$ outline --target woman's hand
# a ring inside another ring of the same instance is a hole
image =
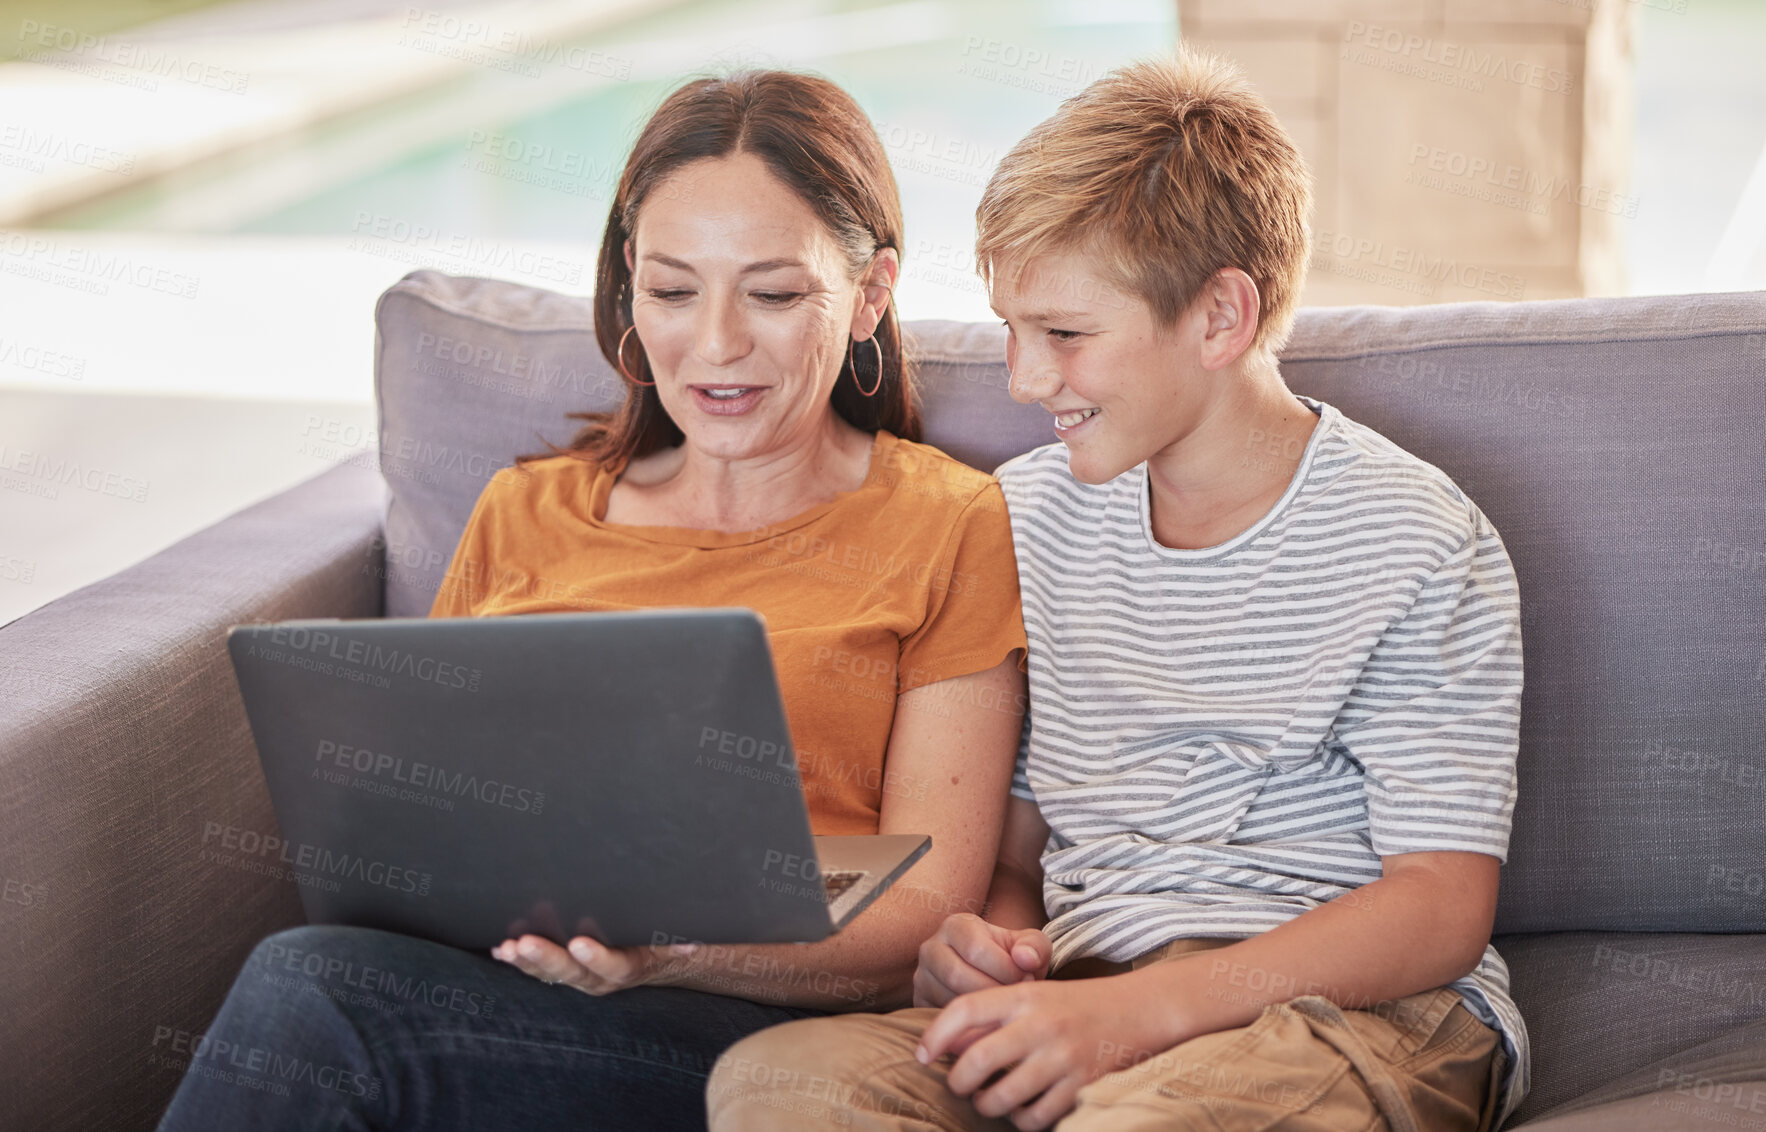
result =
[[[918,966],[913,979],[915,1007],[942,1007],[962,994],[1046,977],[1053,949],[1046,935],[1038,929],[1012,929],[992,924],[971,913],[960,913],[947,917],[937,932],[920,946]]]
[[[686,944],[658,947],[610,948],[584,935],[571,939],[567,949],[539,935],[523,935],[518,939],[506,940],[491,951],[491,955],[548,984],[562,984],[595,996],[639,986],[660,984],[681,969],[683,962],[695,952],[696,944]]]

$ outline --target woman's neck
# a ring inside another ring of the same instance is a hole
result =
[[[800,441],[757,456],[725,458],[704,452],[688,442],[631,462],[610,493],[606,520],[627,525],[677,526],[724,532],[756,530],[782,521],[861,486],[867,477],[874,438],[843,420],[830,408],[827,419]]]

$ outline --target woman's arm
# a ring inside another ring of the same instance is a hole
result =
[[[886,770],[897,780],[930,782],[938,787],[923,793],[883,793],[879,833],[930,834],[933,847],[910,871],[840,933],[813,944],[701,945],[691,948],[608,948],[580,936],[567,950],[539,936],[526,936],[493,952],[533,975],[597,994],[639,985],[674,985],[760,1001],[839,1011],[887,1009],[908,1004],[918,948],[952,911],[982,908],[995,865],[1024,705],[1025,680],[1014,654],[992,669],[919,687],[899,695],[886,758]]]
[[[948,917],[920,947],[918,965],[913,978],[914,1006],[942,1007],[961,994],[1045,977],[1052,957],[1052,946],[1041,930],[1047,919],[1043,904],[1041,854],[1050,834],[1049,827],[1034,802],[1014,797],[1009,802],[1000,847],[988,893],[985,918],[964,911]]]
[[[1009,802],[998,857],[989,888],[985,918],[989,923],[1008,929],[1041,929],[1047,922],[1042,890],[1043,876],[1041,857],[1051,831],[1034,801],[1013,797]]]

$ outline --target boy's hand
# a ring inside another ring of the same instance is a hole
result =
[[[1010,1120],[1019,1130],[1047,1129],[1073,1109],[1079,1089],[1100,1077],[1143,1061],[1169,1047],[1169,1035],[1160,1032],[1153,1001],[1128,975],[1016,985],[962,995],[945,1008],[924,1033],[916,1057],[926,1065],[948,1054],[958,1055],[946,1078],[952,1093],[969,1096],[978,1114]],[[982,1088],[997,1073],[1000,1079]]]
[[[507,940],[491,951],[493,957],[510,964],[547,983],[562,984],[598,996],[627,988],[661,982],[665,976],[678,971],[680,962],[694,953],[693,944],[658,947],[611,948],[583,935],[570,940],[568,949],[538,935],[525,935],[516,940]]]
[[[1053,946],[1040,929],[1010,929],[988,923],[970,912],[948,916],[938,931],[921,945],[918,965],[913,980],[915,1007],[943,1007],[958,996],[977,991],[1040,979],[1047,975]]]

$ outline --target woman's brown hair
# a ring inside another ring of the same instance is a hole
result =
[[[882,144],[867,116],[844,90],[824,78],[782,71],[750,71],[691,81],[670,94],[644,127],[624,168],[600,245],[594,311],[597,343],[608,362],[640,383],[651,379],[647,358],[628,344],[624,367],[617,353],[632,320],[631,273],[623,254],[645,200],[672,174],[691,161],[747,153],[758,157],[817,214],[843,252],[855,279],[882,247],[902,251],[903,227],[897,187]],[[571,412],[568,417],[588,421],[566,448],[519,458],[518,463],[565,453],[613,468],[680,442],[683,437],[651,386],[628,384],[624,403],[612,413]],[[875,331],[882,358],[881,388],[870,398],[860,392],[851,362],[844,362],[831,397],[833,408],[854,427],[873,433],[882,428],[911,441],[920,439],[919,416],[893,301]],[[848,357],[876,356],[867,346]],[[876,380],[866,364],[865,387]]]

